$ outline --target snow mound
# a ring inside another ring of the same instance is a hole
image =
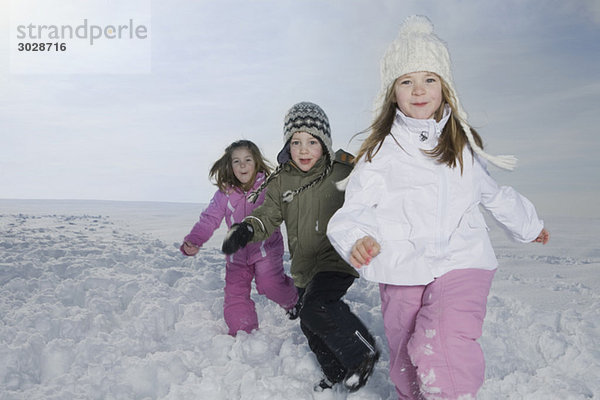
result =
[[[296,321],[290,321],[277,305],[254,293],[261,328],[251,334],[241,333],[235,338],[228,335],[222,315],[224,275],[223,255],[216,248],[204,248],[196,258],[185,258],[178,252],[177,243],[163,241],[160,235],[137,232],[134,225],[116,221],[99,207],[95,213],[61,214],[38,212],[0,214],[0,388],[0,399],[170,399],[396,399],[396,394],[387,372],[389,361],[379,306],[378,285],[358,280],[345,299],[374,334],[383,354],[368,385],[352,395],[338,391],[313,392],[313,385],[321,379],[319,368]],[[549,248],[545,255],[532,247],[515,247],[499,238],[498,254],[501,264],[492,288],[481,342],[487,359],[486,382],[480,393],[479,399],[588,399],[600,397],[600,326],[600,295],[598,277],[598,250],[593,236],[575,252]],[[172,233],[177,228],[169,218],[172,207],[153,221]],[[182,237],[194,221],[181,227]],[[144,227],[153,222],[144,218]]]

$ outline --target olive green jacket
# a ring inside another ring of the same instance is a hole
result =
[[[254,230],[252,241],[261,241],[269,237],[275,229],[285,222],[291,259],[291,273],[296,287],[304,288],[317,273],[327,271],[345,272],[358,278],[358,272],[343,260],[334,249],[326,235],[327,225],[333,214],[344,204],[344,193],[334,185],[348,176],[352,169],[352,164],[343,160],[350,160],[352,156],[338,149],[331,171],[321,182],[299,193],[288,203],[283,202],[282,193],[298,188],[312,181],[326,168],[324,156],[307,172],[303,172],[291,161],[287,162],[280,173],[268,184],[264,203],[243,220],[251,224]]]

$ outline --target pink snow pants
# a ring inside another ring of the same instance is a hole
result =
[[[226,267],[224,306],[224,316],[230,335],[235,336],[238,331],[242,330],[249,333],[253,330],[258,328],[258,319],[254,302],[251,298],[252,280],[255,279],[256,286],[258,293],[277,303],[286,310],[291,309],[296,303],[298,299],[298,294],[292,279],[285,274],[283,268],[283,260],[279,257],[266,257],[251,265],[243,263],[227,262]]]
[[[427,399],[434,400],[475,399],[477,393],[484,381],[485,363],[482,350],[477,340],[481,335],[486,310],[487,298],[495,270],[468,269],[450,271],[425,286],[401,286],[380,284],[380,291],[385,332],[388,340],[390,356],[390,375],[400,399],[407,400]]]

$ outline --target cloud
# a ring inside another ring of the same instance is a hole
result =
[[[356,152],[360,142],[349,143],[351,136],[370,125],[372,101],[379,87],[379,59],[390,41],[396,37],[401,21],[410,14],[426,14],[433,20],[438,34],[448,42],[453,59],[456,87],[470,118],[493,153],[516,153],[522,161],[519,169],[511,174],[497,173],[508,184],[534,188],[536,193],[560,192],[570,182],[593,181],[592,173],[600,167],[598,159],[597,115],[600,86],[600,45],[598,39],[598,1],[548,1],[542,8],[536,2],[516,0],[502,2],[458,1],[333,0],[200,1],[178,0],[152,3],[152,74],[14,75],[0,62],[0,119],[3,125],[3,145],[0,149],[0,184],[11,197],[78,197],[129,200],[208,201],[214,190],[207,177],[209,167],[231,141],[243,138],[254,140],[271,160],[282,146],[282,122],[285,111],[294,103],[305,99],[319,103],[328,113],[333,129],[334,146]],[[8,31],[0,30],[0,50],[8,48]],[[548,165],[558,166],[551,176],[546,173]],[[8,27],[4,13],[0,27]],[[561,197],[578,196],[576,190]]]

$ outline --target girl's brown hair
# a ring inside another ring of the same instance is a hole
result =
[[[445,81],[439,77],[442,87],[442,102],[434,117],[439,122],[443,116],[444,109],[446,104],[451,108],[451,115],[440,136],[438,144],[434,149],[424,152],[439,162],[453,168],[459,163],[462,173],[463,165],[462,151],[468,140],[457,116],[457,102]],[[390,134],[397,108],[394,89],[395,81],[387,91],[381,111],[369,128],[359,134],[371,132],[359,149],[356,162],[364,156],[369,163],[380,149],[386,136]],[[483,148],[481,138],[477,132],[471,128],[474,140],[477,145]]]
[[[229,145],[225,150],[223,155],[214,163],[209,172],[209,177],[221,191],[226,192],[233,187],[237,187],[245,191],[251,190],[258,172],[263,172],[267,177],[272,169],[268,161],[262,155],[257,145],[248,140],[239,140]],[[240,148],[245,148],[249,150],[255,163],[255,173],[245,187],[235,176],[232,166],[232,157],[233,151]]]

